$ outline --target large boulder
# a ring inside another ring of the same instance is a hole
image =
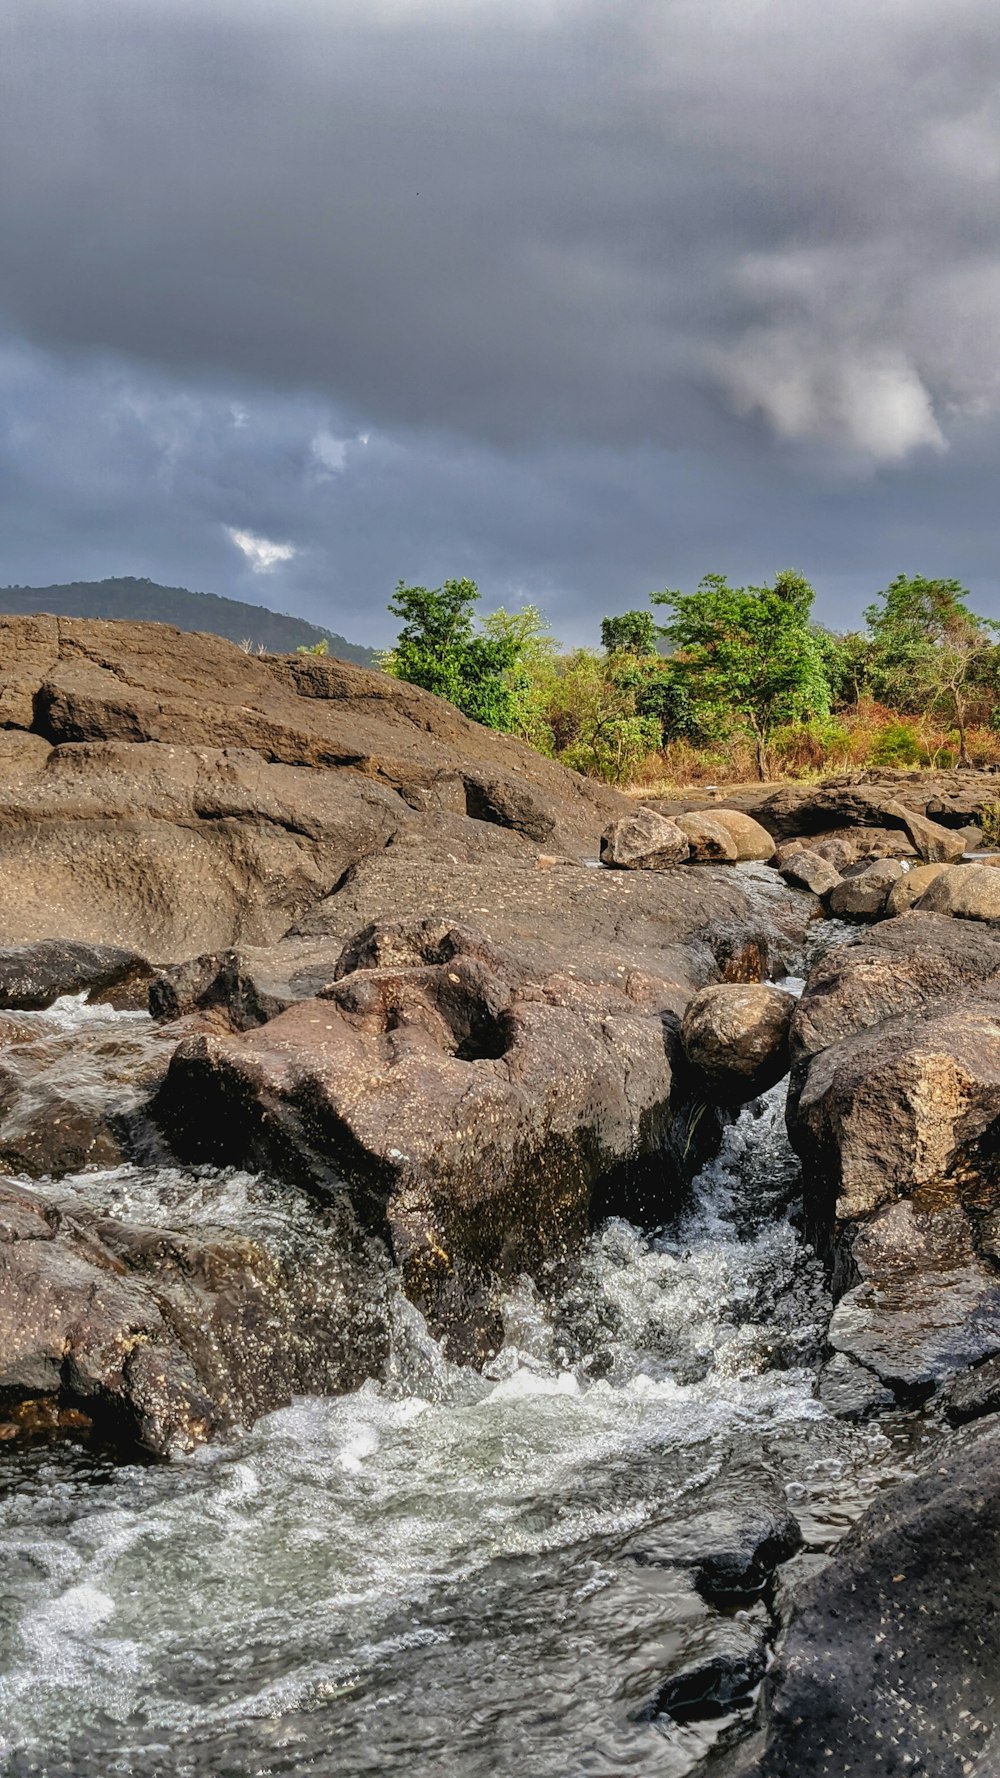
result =
[[[522,1273],[551,1278],[585,1236],[592,1195],[619,1173],[633,1194],[644,1162],[649,1213],[661,1219],[678,1189],[679,1164],[663,1168],[676,1110],[662,1018],[648,1003],[649,983],[637,1001],[611,984],[591,988],[568,972],[539,982],[474,929],[430,921],[367,928],[345,948],[334,984],[261,1026],[238,1035],[198,1035],[179,1044],[155,1112],[182,1158],[276,1168],[332,1195],[346,1188],[364,1224],[387,1233],[408,1291],[457,1355],[482,1358],[499,1338],[494,1286]]]
[[[915,866],[906,872],[890,889],[885,906],[886,915],[891,918],[903,914],[918,903],[930,885],[948,867],[943,861]]]
[[[774,856],[775,844],[768,831],[744,811],[727,808],[712,809],[711,819],[729,834],[737,849],[737,858],[740,862],[758,861],[767,862]]]
[[[682,863],[688,858],[690,849],[688,837],[676,824],[649,808],[637,808],[634,812],[614,822],[602,836],[600,850],[601,862],[613,869],[650,870],[664,869]]]
[[[710,813],[686,813],[674,817],[675,824],[688,839],[691,862],[716,862],[731,863],[737,861],[739,849],[735,839],[726,826],[714,819]]]
[[[724,1762],[720,1771],[739,1778],[805,1778],[825,1773],[921,1773],[940,1778],[990,1778],[1000,1767],[1000,1640],[994,1576],[1000,1556],[1000,1427],[995,1422],[963,1432],[946,1450],[937,1449],[921,1474],[881,1495],[838,1547],[835,1560],[801,1587],[794,1599],[792,1618],[764,1684],[760,1733]]]
[[[789,1069],[789,1030],[795,1003],[793,995],[770,985],[719,984],[702,989],[691,1001],[681,1026],[681,1040],[687,1059],[705,1079],[712,1091],[724,1098],[745,1102],[777,1082]]]
[[[843,877],[830,891],[827,898],[828,911],[836,918],[848,920],[869,920],[879,918],[885,910],[889,894],[904,873],[898,859],[881,859],[855,869],[852,875]]]
[[[908,809],[896,800],[890,800],[884,805],[883,818],[897,821],[911,839],[913,846],[925,863],[954,862],[961,857],[965,849],[964,839],[957,831]]]
[[[942,872],[929,884],[919,903],[921,910],[943,914],[957,918],[984,921],[1000,920],[1000,870],[991,865],[971,863],[951,867]]]

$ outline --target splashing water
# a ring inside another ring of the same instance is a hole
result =
[[[408,1778],[609,1778],[624,1771],[676,1778],[697,1770],[734,1713],[684,1723],[649,1708],[661,1680],[733,1637],[761,1637],[765,1606],[727,1614],[699,1596],[682,1564],[642,1567],[625,1557],[628,1540],[699,1506],[704,1537],[726,1502],[735,1465],[757,1464],[782,1480],[811,1546],[826,1547],[903,1461],[885,1430],[849,1428],[827,1416],[812,1393],[828,1309],[822,1272],[785,1213],[796,1182],[778,1087],[731,1125],[678,1223],[650,1238],[617,1221],[593,1236],[579,1276],[562,1301],[545,1305],[525,1280],[505,1303],[506,1341],[483,1377],[446,1362],[413,1306],[394,1294],[392,1356],[384,1379],[338,1399],[309,1399],[268,1417],[239,1441],[167,1467],[119,1467],[72,1450],[34,1449],[11,1459],[0,1483],[0,1553],[6,1585],[0,1628],[0,1749],[10,1778],[133,1778],[400,1772]],[[127,1169],[60,1182],[60,1190],[112,1205],[115,1213],[238,1225],[251,1213],[278,1238],[315,1214],[295,1193],[237,1174]]]

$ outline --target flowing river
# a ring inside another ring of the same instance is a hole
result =
[[[903,1416],[860,1427],[829,1416],[814,1394],[829,1309],[822,1272],[789,1217],[796,1176],[778,1088],[742,1113],[697,1181],[681,1220],[650,1238],[617,1221],[594,1234],[579,1278],[564,1302],[543,1308],[527,1283],[507,1301],[505,1344],[483,1377],[448,1364],[401,1293],[392,1295],[393,1355],[387,1378],[338,1399],[301,1399],[233,1442],[166,1465],[116,1465],[99,1453],[56,1443],[5,1453],[0,1468],[0,1768],[12,1778],[254,1778],[282,1774],[425,1778],[676,1778],[703,1768],[713,1746],[743,1722],[770,1633],[770,1599],[713,1600],[696,1587],[678,1551],[711,1533],[761,1468],[782,1488],[806,1540],[788,1573],[814,1565],[878,1490],[907,1467],[916,1433]],[[238,1174],[122,1168],[43,1186],[155,1222],[252,1227],[274,1241],[303,1240],[314,1210],[286,1187]],[[699,1674],[742,1669],[747,1683],[724,1685],[699,1704]],[[665,1676],[696,1675],[680,1703],[663,1704]],[[310,1264],[323,1271],[322,1231],[314,1230]],[[650,1543],[668,1552],[662,1562],[634,1559]]]

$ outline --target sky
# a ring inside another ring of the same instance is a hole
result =
[[[395,584],[474,577],[488,609],[537,602],[564,643],[596,641],[599,618],[716,570],[754,585],[791,566],[813,580],[821,620],[846,628],[897,572],[959,577],[982,612],[1000,618],[1000,25],[994,0],[339,0],[5,0],[0,15],[0,583],[35,584],[133,574],[262,603],[380,646],[394,633],[385,606]]]

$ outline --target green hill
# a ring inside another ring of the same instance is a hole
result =
[[[23,615],[43,612],[70,617],[160,622],[188,631],[205,631],[270,652],[292,652],[300,645],[311,646],[327,637],[331,655],[367,666],[374,663],[374,651],[304,620],[217,595],[158,585],[147,579],[123,577],[94,582],[83,582],[43,587],[8,586],[0,589],[0,614]]]

